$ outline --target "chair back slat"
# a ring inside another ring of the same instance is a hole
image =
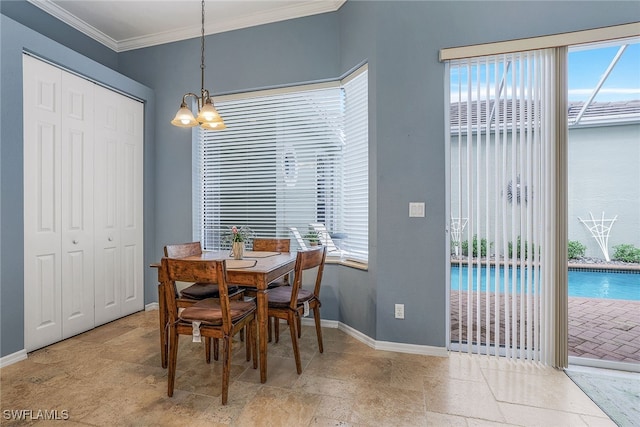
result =
[[[217,278],[217,262],[213,261],[205,261],[187,260],[179,258],[166,258],[169,260],[167,273],[170,280],[174,281],[197,282],[204,282],[205,280],[214,279],[213,283],[215,283]]]
[[[290,239],[272,238],[253,238],[253,250],[256,251],[290,252]]]
[[[193,242],[177,244],[172,244],[164,246],[164,256],[171,258],[181,258],[189,256],[198,255],[202,253],[201,243],[199,242]]]
[[[327,248],[326,246],[317,246],[304,251],[297,252],[296,263],[294,273],[294,281],[291,294],[290,309],[295,310],[297,306],[297,300],[299,291],[302,286],[302,272],[313,268],[318,267],[314,289],[314,296],[319,297],[320,288],[326,256]]]

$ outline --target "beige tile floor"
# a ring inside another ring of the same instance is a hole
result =
[[[29,354],[28,359],[0,369],[0,425],[129,426],[456,426],[616,426],[562,371],[503,360],[453,353],[447,358],[405,354],[375,350],[336,329],[324,329],[325,352],[320,355],[312,327],[303,326],[302,350],[303,374],[296,375],[288,331],[283,325],[280,344],[269,343],[269,370],[267,383],[260,384],[258,371],[245,361],[243,345],[235,345],[228,406],[221,406],[220,361],[206,366],[201,345],[182,338],[179,351],[176,390],[172,399],[166,396],[166,371],[159,366],[157,310],[135,314]],[[39,420],[23,421],[11,420],[11,413],[17,410],[31,410],[31,418],[37,418],[39,410],[69,419],[55,422]]]

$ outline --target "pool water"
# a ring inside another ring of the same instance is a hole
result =
[[[636,301],[640,300],[640,272],[629,272],[616,270],[612,271],[606,270],[583,270],[569,269],[568,273],[569,291],[569,297],[581,297],[607,299],[632,300]],[[466,288],[468,277],[468,267],[451,266],[451,290],[458,290],[461,278],[462,288]],[[481,281],[480,285],[481,291],[486,291],[486,267],[481,267]],[[505,274],[505,268],[499,268],[500,274],[501,292],[504,292]],[[473,268],[473,289],[477,291],[477,268]],[[489,283],[494,283],[496,269],[492,267],[489,273]],[[515,283],[519,285],[520,279],[520,269],[515,272]],[[509,269],[508,278],[512,279],[513,272]]]

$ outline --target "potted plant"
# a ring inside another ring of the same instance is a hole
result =
[[[231,226],[229,232],[229,233],[224,239],[229,242],[231,246],[234,259],[243,259],[245,241],[249,239],[254,237],[254,233],[250,228],[245,226],[238,228],[235,226]]]
[[[311,246],[317,246],[319,243],[319,236],[317,232],[315,231],[309,231],[302,237],[307,240],[308,240]]]

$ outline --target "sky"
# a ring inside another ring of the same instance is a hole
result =
[[[600,80],[601,76],[605,73],[611,62],[620,48],[620,44],[615,46],[587,49],[580,49],[570,50],[568,59],[569,91],[569,101],[586,101]],[[629,44],[599,92],[594,101],[599,102],[640,99],[640,41],[633,44]]]
[[[569,89],[568,98],[569,102],[580,101],[587,101],[600,81],[623,44],[622,42],[570,48],[568,56],[568,85]],[[640,39],[635,39],[633,44],[627,41],[627,45],[596,96],[593,102],[602,102],[640,100]],[[494,65],[475,67],[471,70],[472,80],[481,84],[472,83],[472,89],[468,93],[468,70],[465,66],[459,67],[452,65],[450,77],[451,89],[451,102],[456,102],[460,99],[465,100],[470,96],[475,99],[479,96],[485,99],[487,90],[493,93],[504,76],[504,66],[500,64],[497,73]],[[510,95],[513,85],[511,81],[513,68],[512,66],[508,74],[506,89],[500,93]],[[487,85],[487,76],[490,80],[490,89]],[[484,59],[479,60],[484,64]],[[476,75],[479,69],[480,75]]]

